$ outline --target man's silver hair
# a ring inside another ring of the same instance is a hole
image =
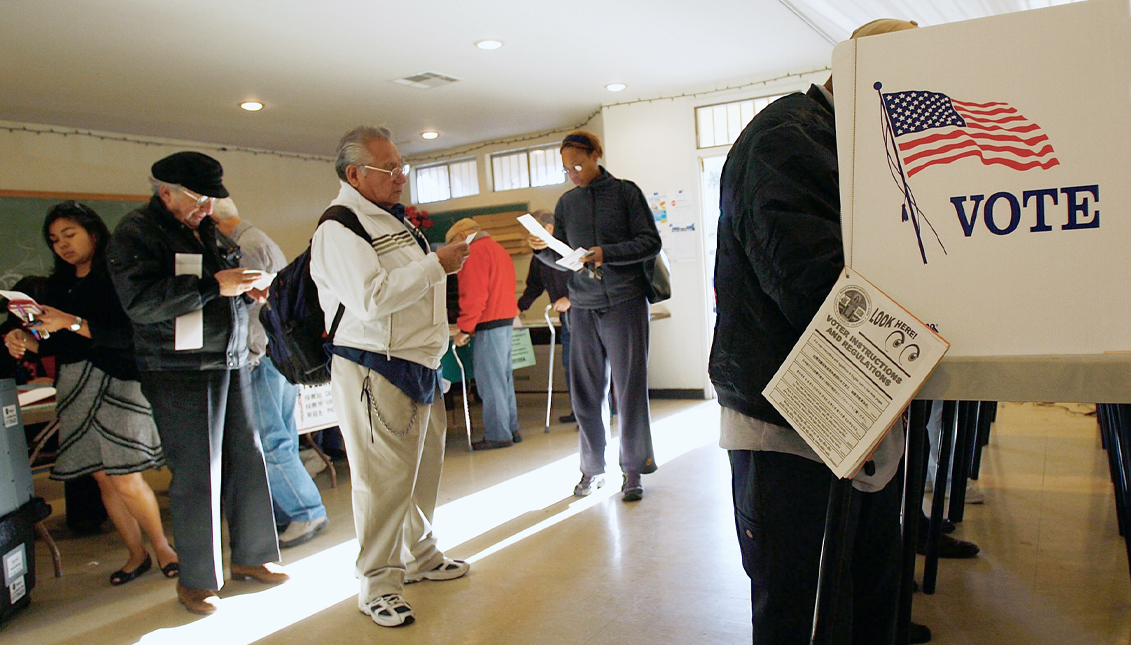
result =
[[[176,191],[182,189],[182,185],[162,181],[150,176],[148,179],[152,192],[153,196],[159,196],[159,193],[162,186],[168,187],[169,191]]]
[[[230,196],[226,198],[216,199],[213,203],[213,207],[212,214],[213,218],[219,221],[231,219],[233,217],[238,217],[238,210],[234,202]]]
[[[371,155],[366,148],[367,144],[374,140],[391,141],[391,131],[385,127],[363,126],[355,128],[346,133],[341,139],[337,149],[335,167],[338,177],[343,181],[347,181],[346,169],[350,164],[360,167],[372,161]]]

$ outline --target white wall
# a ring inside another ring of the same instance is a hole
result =
[[[709,262],[703,239],[704,230],[713,231],[715,226],[705,226],[700,187],[700,156],[718,155],[727,148],[696,149],[695,107],[805,90],[811,82],[823,82],[826,78],[814,76],[803,80],[795,78],[770,86],[713,93],[698,97],[689,97],[607,106],[603,109],[606,159],[605,166],[614,176],[635,181],[646,195],[656,192],[671,193],[682,190],[690,193],[694,207],[695,236],[697,240],[695,260],[671,263],[673,298],[653,307],[670,312],[672,317],[654,321],[651,330],[649,385],[651,389],[701,390],[706,398],[713,396],[708,375],[708,359],[713,332],[710,321],[710,311],[713,306],[713,263]]]
[[[151,143],[113,140],[124,135],[102,132],[106,138],[72,134],[34,133],[0,129],[0,189],[54,192],[126,194],[149,194],[148,179],[151,163],[171,153],[188,149],[200,150],[219,160],[225,169],[224,181],[243,217],[261,228],[277,242],[290,259],[306,248],[318,218],[338,192],[338,181],[330,161],[286,158],[271,154],[215,150],[215,145],[169,140],[155,140]],[[52,126],[0,122],[1,126],[47,129]]]

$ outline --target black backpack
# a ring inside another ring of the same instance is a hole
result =
[[[320,385],[330,381],[329,358],[326,347],[332,341],[345,310],[345,306],[340,304],[329,332],[325,330],[324,314],[319,302],[317,287],[310,274],[311,246],[280,271],[272,282],[266,303],[260,311],[259,317],[268,338],[267,353],[274,364],[289,382],[298,385]],[[331,220],[338,222],[370,244],[372,239],[362,226],[356,214],[344,206],[331,206],[321,217],[318,224]]]

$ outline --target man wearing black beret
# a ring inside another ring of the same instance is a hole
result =
[[[263,456],[251,412],[247,345],[248,326],[247,303],[266,295],[252,286],[258,276],[239,267],[239,247],[217,229],[210,215],[215,199],[230,195],[222,183],[223,168],[217,160],[198,152],[178,152],[155,162],[151,169],[152,198],[147,205],[127,215],[116,228],[108,248],[108,263],[122,304],[132,321],[142,390],[150,402],[172,477],[170,488],[173,533],[180,560],[179,601],[194,613],[211,614],[219,604],[216,592],[224,583],[220,538],[222,491],[231,537],[231,572],[233,579],[252,579],[276,584],[289,578],[275,562],[280,558]]]

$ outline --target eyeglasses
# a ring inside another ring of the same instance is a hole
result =
[[[182,187],[179,189],[186,195],[193,199],[197,208],[203,208],[208,204],[214,202],[216,198],[203,195],[198,195]]]
[[[582,171],[582,165],[576,165],[571,168],[562,167],[562,172],[568,175],[572,173],[578,173]]]
[[[367,165],[364,165],[363,168],[374,170],[389,174],[393,180],[408,176],[410,169],[410,164],[403,164],[391,170]]]

